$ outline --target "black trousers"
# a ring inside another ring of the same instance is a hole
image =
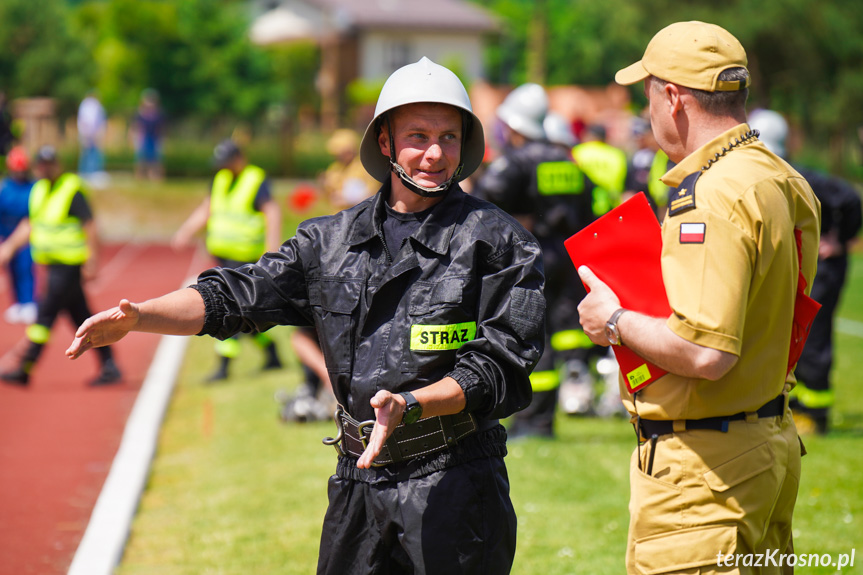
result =
[[[846,277],[848,262],[846,255],[819,261],[816,275],[814,279],[810,296],[822,305],[813,323],[802,354],[795,370],[795,374],[799,381],[809,389],[815,391],[825,391],[830,389],[830,373],[833,362],[833,343],[834,317]]]
[[[510,573],[516,546],[516,517],[509,495],[508,474],[502,457],[483,457],[415,479],[374,484],[331,476],[328,487],[329,506],[324,520],[317,574],[322,575],[504,575]]]
[[[46,266],[46,272],[45,284],[40,294],[36,324],[51,329],[61,312],[67,312],[76,328],[92,315],[86,299],[82,283],[81,266],[52,264]],[[32,342],[22,359],[31,364],[36,362],[46,342]],[[112,357],[110,345],[95,349],[103,363]]]

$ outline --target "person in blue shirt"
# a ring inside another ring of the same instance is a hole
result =
[[[20,145],[11,149],[6,157],[7,176],[0,183],[0,243],[11,235],[22,219],[28,216],[28,202],[33,182],[29,174],[29,159],[25,150]],[[8,265],[9,277],[12,284],[13,303],[4,313],[5,322],[31,324],[35,321],[37,309],[34,297],[35,285],[32,256],[28,245],[16,252]]]

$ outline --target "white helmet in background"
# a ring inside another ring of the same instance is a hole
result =
[[[784,117],[779,113],[771,110],[763,109],[756,109],[749,114],[748,119],[748,123],[751,129],[759,131],[759,138],[767,147],[771,151],[775,154],[784,158],[786,153],[785,143],[789,132],[788,124]]]
[[[540,85],[533,83],[528,83],[520,86],[510,92],[496,111],[497,117],[502,121],[512,130],[532,140],[541,140],[545,138],[545,132],[543,126],[543,122],[548,112],[549,104],[546,92]]]
[[[450,70],[423,57],[418,62],[404,66],[393,73],[384,84],[377,102],[374,117],[365,130],[360,149],[361,162],[370,175],[383,183],[394,170],[409,189],[422,196],[431,197],[444,195],[452,183],[465,179],[480,166],[486,150],[482,124],[473,112],[467,92],[458,77]],[[398,107],[416,103],[435,103],[451,105],[462,111],[462,139],[460,164],[449,180],[433,188],[422,186],[415,182],[395,160],[395,150],[390,129],[391,153],[389,158],[381,153],[378,138],[383,123],[388,121],[388,113]]]
[[[554,112],[549,112],[546,116],[543,122],[543,127],[548,141],[552,143],[557,144],[571,148],[577,144],[577,139],[572,131],[570,122],[566,120],[563,116]]]

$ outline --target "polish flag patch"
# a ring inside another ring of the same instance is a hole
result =
[[[704,243],[706,228],[706,223],[682,223],[680,229],[680,243]]]

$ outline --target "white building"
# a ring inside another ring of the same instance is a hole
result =
[[[382,82],[396,69],[425,56],[440,64],[450,67],[469,82],[484,76],[482,51],[484,36],[495,31],[498,25],[489,14],[479,7],[461,0],[253,0],[255,17],[250,33],[253,42],[264,45],[313,40],[321,45],[322,53],[322,67],[318,83],[322,98],[322,114],[325,125],[332,124],[345,109],[345,90],[352,81],[359,80],[372,84]]]

